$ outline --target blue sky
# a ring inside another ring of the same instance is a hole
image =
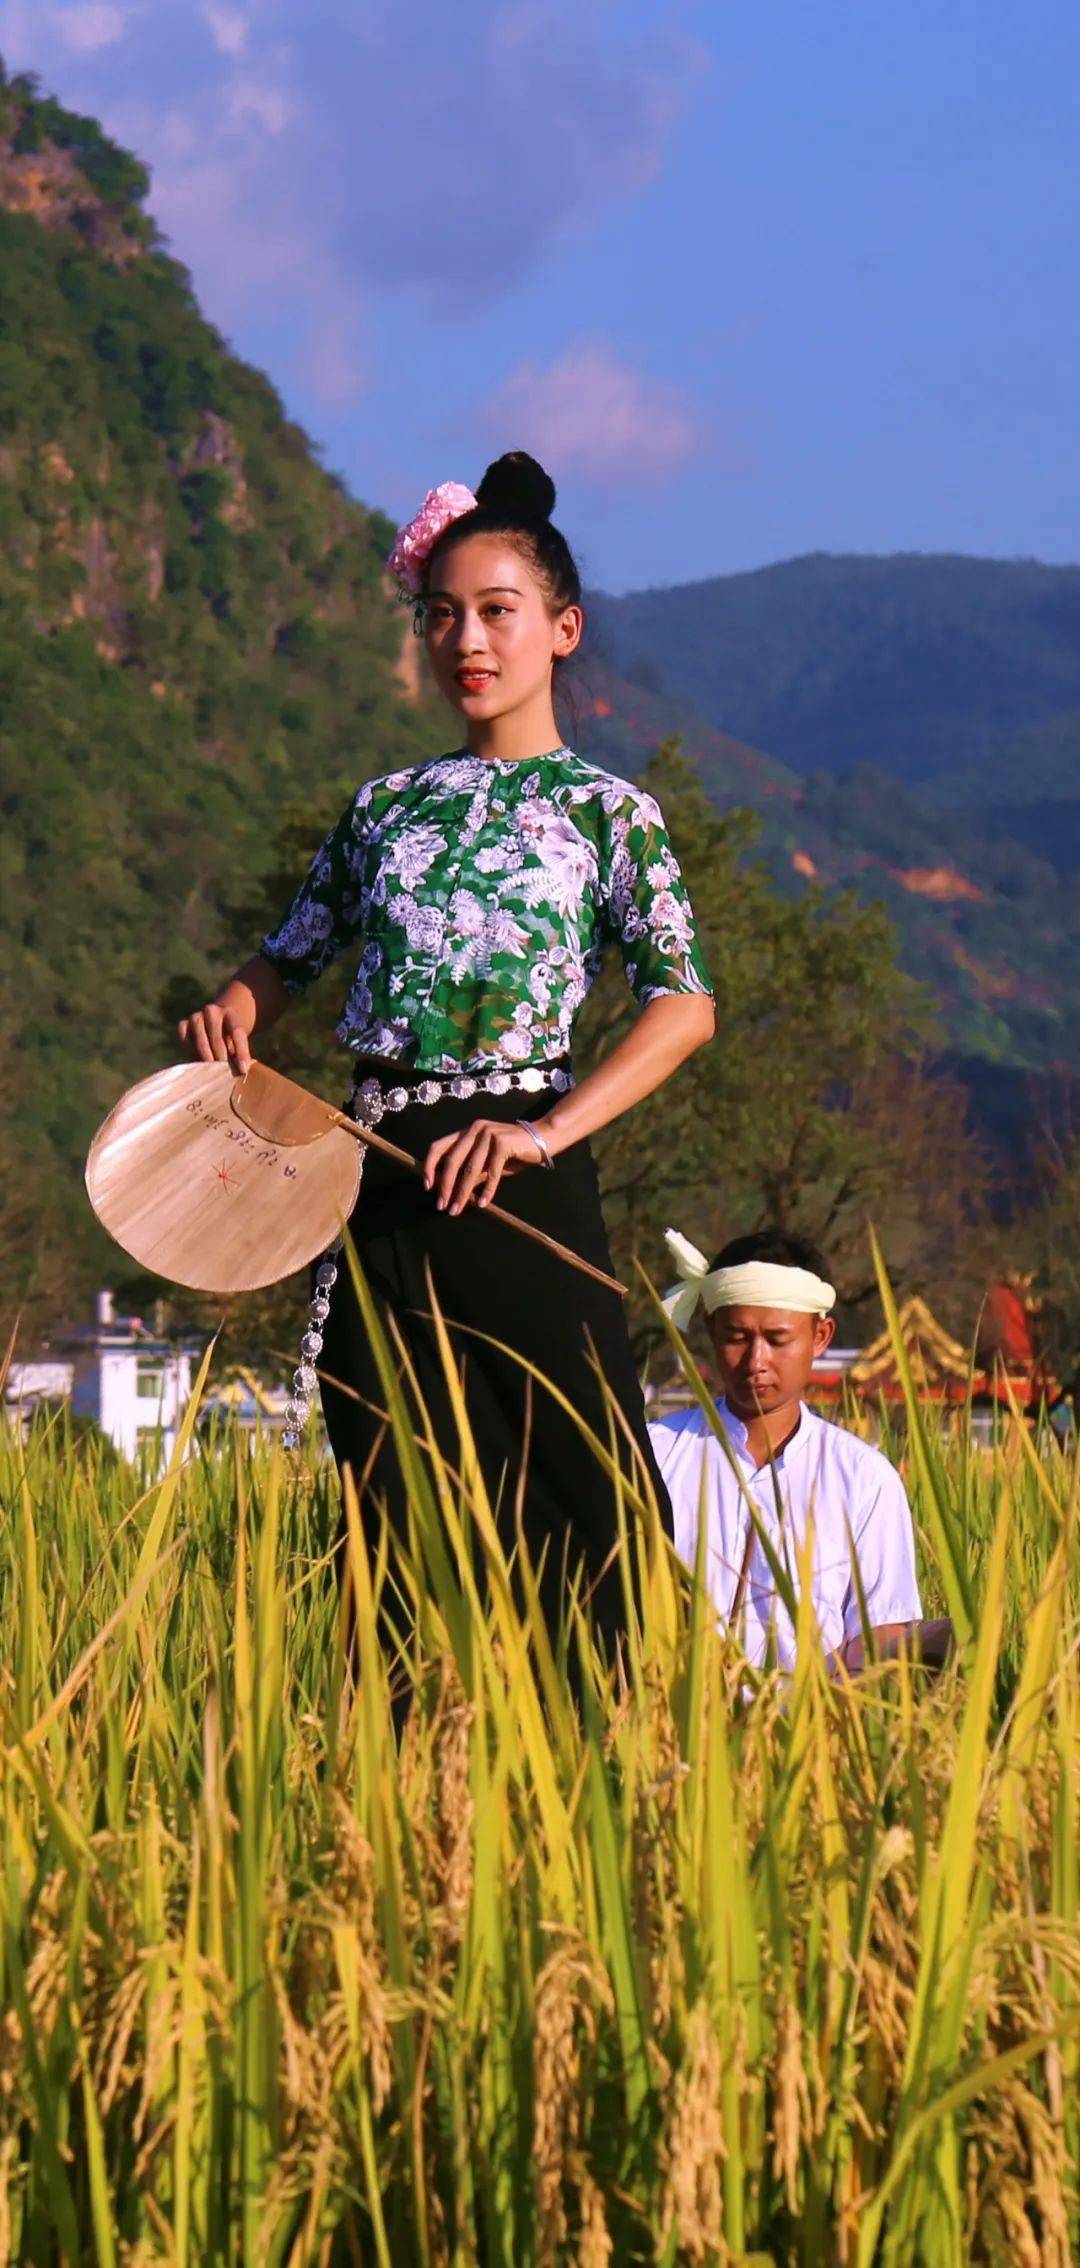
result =
[[[152,205],[209,313],[239,351],[263,367],[356,494],[404,517],[439,479],[474,480],[499,447],[526,445],[544,457],[560,488],[559,517],[593,582],[617,590],[747,568],[810,550],[944,550],[1061,560],[1080,558],[1080,455],[1073,430],[1080,393],[1080,172],[1076,164],[1080,30],[1075,0],[887,0],[726,0],[141,0],[0,0],[0,53],[139,151],[153,169]]]

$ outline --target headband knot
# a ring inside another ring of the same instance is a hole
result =
[[[477,498],[469,488],[459,482],[447,481],[430,490],[414,517],[399,528],[388,561],[388,568],[407,597],[414,599],[420,595],[423,582],[423,570],[434,547],[453,522],[476,507]]]
[[[825,1316],[836,1306],[836,1288],[810,1270],[776,1262],[754,1261],[710,1270],[705,1256],[680,1233],[670,1229],[664,1235],[680,1280],[662,1297],[663,1308],[676,1327],[685,1332],[700,1305],[710,1314],[723,1307],[747,1305]]]
[[[665,1241],[671,1254],[680,1281],[664,1295],[662,1303],[666,1312],[678,1329],[685,1331],[703,1298],[704,1286],[709,1274],[708,1262],[704,1254],[679,1232],[669,1228],[665,1233]]]

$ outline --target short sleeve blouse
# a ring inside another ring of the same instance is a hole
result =
[[[259,949],[290,993],[299,993],[356,941],[363,947],[337,1034],[359,1054],[403,1060],[421,1072],[483,1071],[567,1058],[576,1016],[610,942],[618,948],[632,992],[641,1004],[667,993],[709,993],[711,989],[687,893],[657,802],[637,786],[593,767],[565,748],[528,763],[489,761],[462,752],[365,783],[325,840],[283,921],[263,938]]]

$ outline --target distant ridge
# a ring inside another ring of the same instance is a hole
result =
[[[612,667],[652,691],[676,694],[718,729],[769,752],[794,771],[841,773],[863,763],[942,791],[972,775],[1017,799],[1016,772],[1021,748],[1043,795],[1075,791],[1080,771],[1080,567],[946,555],[844,556],[813,554],[754,571],[617,597],[592,595],[593,620]]]
[[[765,847],[777,872],[881,893],[901,935],[906,962],[942,1000],[952,1041],[966,1058],[1076,1073],[1080,1062],[1080,567],[926,554],[860,557],[813,554],[742,574],[614,597],[592,593],[589,612],[601,654],[620,680],[661,707],[672,699],[737,743],[768,750],[781,767],[765,811]]]

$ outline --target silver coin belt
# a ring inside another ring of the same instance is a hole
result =
[[[449,1096],[464,1101],[478,1094],[502,1095],[514,1091],[536,1094],[549,1088],[562,1095],[575,1085],[571,1071],[532,1065],[520,1069],[424,1078],[413,1086],[387,1085],[377,1076],[371,1075],[353,1084],[342,1108],[360,1124],[375,1128],[385,1115],[399,1112],[415,1104],[430,1106]],[[307,1328],[300,1342],[301,1361],[292,1376],[292,1393],[284,1412],[283,1446],[293,1450],[300,1448],[317,1385],[316,1363],[324,1344],[324,1330],[344,1241],[340,1235],[326,1250],[317,1266]]]

